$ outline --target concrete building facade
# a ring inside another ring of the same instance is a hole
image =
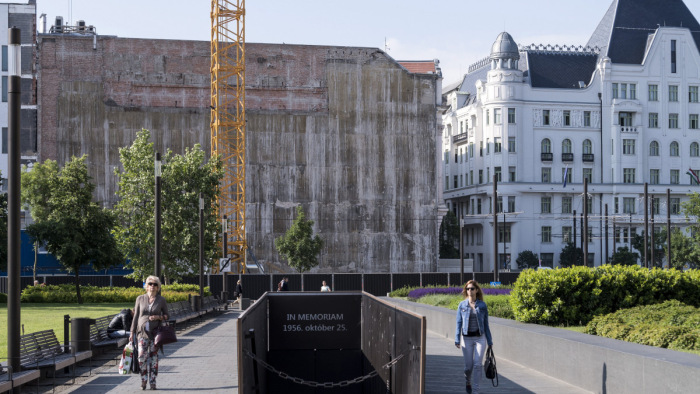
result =
[[[246,185],[247,240],[258,261],[287,270],[274,249],[274,239],[285,232],[292,223],[295,207],[301,204],[325,243],[318,272],[400,272],[436,270],[437,256],[438,200],[436,155],[437,107],[440,100],[441,78],[437,67],[433,73],[412,73],[377,48],[364,48],[248,43],[246,49],[247,180]],[[151,130],[157,151],[182,152],[196,143],[209,150],[210,61],[209,42],[132,39],[104,36],[90,37],[68,34],[39,34],[37,47],[39,158],[64,162],[74,155],[88,154],[91,174],[97,184],[96,198],[109,207],[116,202],[114,168],[119,166],[118,148],[131,144],[141,127]]]
[[[472,66],[459,85],[445,92],[446,111],[443,116],[443,192],[448,207],[464,220],[465,257],[473,258],[476,270],[490,271],[496,259],[502,268],[516,268],[517,254],[528,249],[539,255],[542,266],[558,266],[561,249],[570,242],[583,246],[581,213],[588,204],[588,265],[603,265],[617,248],[627,246],[632,250],[632,235],[644,232],[645,205],[644,184],[649,183],[649,215],[656,214],[650,229],[659,232],[666,224],[666,213],[670,213],[672,226],[687,230],[688,222],[680,210],[689,193],[700,191],[700,130],[698,120],[700,112],[700,25],[681,0],[661,2],[649,0],[615,0],[586,46],[518,46],[507,32],[498,36],[488,58]],[[498,239],[493,236],[493,175],[499,179],[496,210],[499,214]],[[584,199],[583,180],[588,179],[588,199]],[[494,243],[498,243],[498,255],[494,257]],[[666,199],[667,188],[672,196]]]

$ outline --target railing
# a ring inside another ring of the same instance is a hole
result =
[[[572,153],[562,153],[562,161],[565,162],[573,162],[574,158],[574,154]]]
[[[590,153],[585,153],[583,154],[582,155],[582,161],[585,162],[594,162],[594,154]]]
[[[553,153],[541,153],[541,161],[549,161],[549,162],[553,161]]]

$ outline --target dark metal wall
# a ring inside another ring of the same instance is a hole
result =
[[[256,381],[260,389],[259,393],[263,393],[267,393],[267,370],[261,366],[255,368],[253,360],[246,355],[245,351],[251,352],[264,361],[267,361],[268,338],[267,331],[267,318],[268,304],[266,296],[263,295],[260,299],[249,307],[244,313],[239,316],[238,323],[238,358],[237,362],[238,366],[238,386],[241,394],[245,394],[258,393],[254,388]],[[255,346],[253,349],[251,332],[254,332]]]

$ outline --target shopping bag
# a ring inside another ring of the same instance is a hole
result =
[[[133,347],[131,343],[128,343],[123,350],[121,359],[119,364],[118,371],[119,375],[125,375],[130,373],[131,368],[133,351]]]

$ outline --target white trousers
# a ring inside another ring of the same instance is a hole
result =
[[[476,337],[469,337],[461,335],[461,345],[465,366],[465,375],[468,381],[470,381],[472,385],[472,393],[475,394],[479,393],[480,382],[482,373],[484,356],[487,348],[486,339],[484,335]]]

